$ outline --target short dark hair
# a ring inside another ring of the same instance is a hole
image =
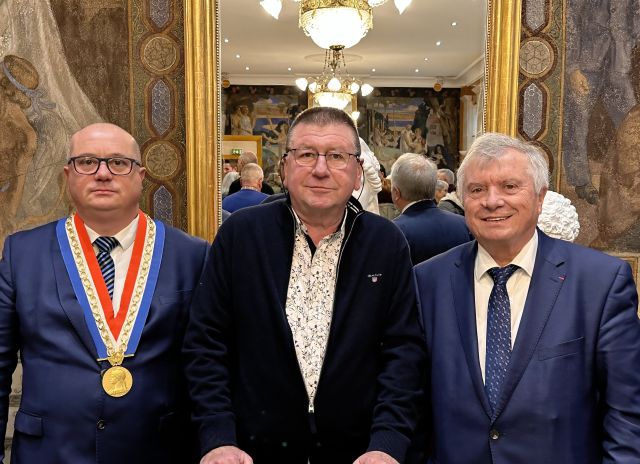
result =
[[[361,148],[357,127],[351,117],[345,112],[339,109],[328,107],[313,107],[301,112],[295,119],[291,125],[287,137],[286,146],[290,149],[291,141],[296,131],[298,125],[303,124],[312,124],[321,126],[334,125],[343,125],[351,129],[353,133],[353,141],[355,148],[355,155],[360,156]]]

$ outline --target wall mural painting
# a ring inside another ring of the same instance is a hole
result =
[[[388,170],[400,154],[410,152],[427,154],[441,167],[454,167],[458,166],[460,91],[456,89],[447,89],[437,92],[430,89],[394,88],[377,88],[371,96],[358,99],[359,120],[358,127],[361,137],[367,141],[379,160]],[[235,85],[224,90],[223,100],[225,135],[263,135],[263,167],[267,183],[275,176],[278,160],[284,152],[288,128],[296,115],[307,107],[307,95],[293,86],[245,86]]]
[[[581,229],[577,242],[621,256],[630,261],[637,272],[640,248],[640,153],[637,149],[640,142],[640,5],[637,0],[608,0],[595,2],[588,0],[523,0],[519,88],[520,98],[518,135],[537,144],[548,154],[553,177],[552,187],[571,199],[579,214]]]
[[[431,89],[407,88],[377,88],[371,95],[358,101],[361,116],[358,122],[360,134],[367,142],[388,172],[392,164],[401,154],[409,152],[428,155],[440,167],[456,168],[459,163],[459,147],[460,93],[459,89],[447,89],[437,92]]]
[[[0,203],[4,206],[0,219],[0,250],[7,234],[56,219],[70,211],[62,169],[64,165],[69,137],[82,126],[101,121],[113,122],[131,132],[140,144],[147,169],[142,204],[144,210],[170,224],[186,229],[186,176],[184,166],[184,88],[182,0],[93,1],[89,0],[0,0]]]
[[[262,136],[262,163],[265,181],[270,184],[275,191],[279,191],[281,187],[280,179],[277,173],[277,164],[286,147],[286,139],[289,127],[296,115],[307,108],[307,95],[294,86],[245,86],[235,85],[224,89],[222,97],[223,103],[223,119],[225,127],[224,133],[228,135],[257,135]]]

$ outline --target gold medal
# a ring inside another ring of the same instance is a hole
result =
[[[102,385],[105,392],[112,397],[121,397],[127,394],[131,390],[133,382],[132,376],[129,370],[121,366],[112,366],[103,373],[102,380]]]

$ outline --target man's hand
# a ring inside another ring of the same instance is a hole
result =
[[[240,449],[234,446],[223,446],[216,448],[209,452],[201,459],[200,464],[253,464],[252,458],[246,453]]]
[[[357,459],[353,464],[399,464],[397,460],[385,453],[380,451],[371,451],[364,454]]]

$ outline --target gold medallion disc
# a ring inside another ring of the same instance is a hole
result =
[[[112,366],[103,373],[102,380],[102,385],[105,392],[112,397],[121,397],[127,394],[131,390],[133,382],[132,376],[129,370],[121,366]]]

